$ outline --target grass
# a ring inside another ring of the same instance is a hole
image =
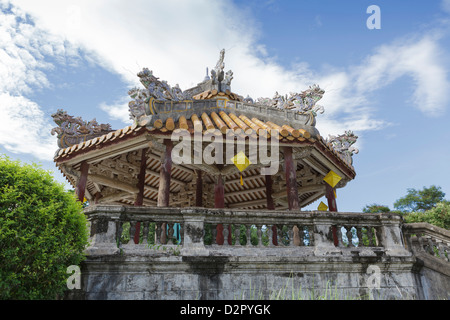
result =
[[[267,294],[265,296],[262,290],[252,286],[251,281],[249,290],[243,290],[239,295],[234,297],[237,300],[261,300],[265,299],[272,300],[362,300],[371,299],[371,295],[360,295],[352,296],[348,294],[343,294],[342,289],[338,289],[336,284],[333,286],[331,280],[326,282],[324,287],[320,289],[315,288],[314,281],[311,289],[306,289],[301,287],[295,288],[294,279],[292,275],[286,280],[286,284],[282,287],[278,289],[273,289]]]

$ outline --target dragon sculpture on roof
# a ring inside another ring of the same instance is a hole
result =
[[[352,158],[353,154],[359,153],[358,149],[352,146],[357,141],[358,137],[350,129],[343,134],[336,136],[330,134],[326,141],[331,144],[334,149],[339,153],[344,156],[345,159],[352,165]]]
[[[273,98],[258,98],[255,103],[279,109],[286,109],[296,111],[300,113],[313,112],[314,116],[318,113],[323,113],[325,109],[321,106],[316,104],[324,95],[325,91],[318,86],[314,84],[306,90],[299,93],[292,93],[292,91],[289,95],[280,95],[277,91]]]
[[[145,114],[145,104],[147,104],[152,97],[155,99],[163,101],[181,101],[191,99],[193,98],[189,95],[181,90],[177,83],[173,88],[164,80],[160,81],[157,77],[154,76],[152,71],[147,68],[143,68],[137,75],[145,89],[135,87],[129,90],[128,93],[133,100],[129,102],[130,119],[138,119]]]
[[[90,121],[85,121],[80,117],[75,117],[68,115],[66,111],[58,109],[56,113],[52,114],[52,117],[57,126],[51,130],[51,134],[53,135],[57,134],[58,142],[58,147],[62,148],[66,148],[71,146],[104,134],[112,131],[110,124],[98,124],[95,118]]]

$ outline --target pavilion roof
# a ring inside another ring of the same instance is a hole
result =
[[[109,124],[98,124],[95,119],[89,122],[68,115],[63,109],[52,115],[58,126],[52,130],[52,134],[58,133],[58,148],[53,159],[57,166],[75,188],[83,160],[91,163],[86,190],[90,200],[101,194],[100,201],[132,205],[136,189],[136,177],[140,165],[139,154],[148,149],[145,177],[144,205],[155,205],[157,200],[160,162],[164,147],[162,141],[170,138],[172,134],[184,130],[191,135],[210,133],[227,137],[252,137],[258,139],[274,139],[282,146],[291,146],[297,156],[298,187],[301,206],[305,206],[321,197],[325,192],[323,178],[331,168],[339,172],[343,179],[337,187],[342,187],[356,176],[351,157],[358,150],[352,147],[357,137],[349,130],[342,135],[323,138],[315,127],[317,113],[323,113],[323,107],[316,105],[325,91],[314,85],[304,92],[281,96],[277,92],[273,98],[259,98],[255,101],[249,97],[245,98],[231,91],[230,83],[233,76],[231,70],[224,74],[224,49],[216,66],[204,80],[193,88],[183,91],[177,85],[173,87],[153,76],[153,72],[145,68],[138,75],[145,89],[134,88],[129,91],[130,98],[129,111],[133,124],[114,131]],[[193,206],[192,193],[195,188],[195,176],[198,170],[204,171],[206,184],[214,185],[214,174],[226,175],[225,194],[225,206],[241,208],[264,208],[265,190],[265,179],[260,173],[260,165],[253,164],[242,173],[246,184],[241,185],[237,169],[232,166],[220,170],[213,166],[179,165],[174,164],[170,181],[171,205]],[[283,198],[286,194],[282,175],[278,174],[274,179],[274,192],[278,208],[287,206]],[[206,188],[203,196],[206,207],[213,191]]]

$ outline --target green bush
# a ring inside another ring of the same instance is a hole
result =
[[[429,210],[425,211],[420,211],[408,213],[404,213],[404,218],[407,223],[422,222],[426,222],[448,230],[450,230],[450,201],[444,201],[439,203],[433,208]]]
[[[51,174],[35,165],[22,164],[18,161],[11,161],[7,156],[0,156],[0,299],[52,299],[61,298],[67,287],[66,281],[71,274],[67,274],[67,268],[71,265],[79,265],[84,258],[83,250],[88,243],[87,221],[82,211],[82,205],[77,201],[72,193],[65,191],[63,185],[55,182]]]

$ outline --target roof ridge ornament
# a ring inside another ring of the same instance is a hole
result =
[[[89,121],[85,121],[80,117],[75,117],[67,114],[67,112],[58,108],[57,112],[51,115],[57,126],[51,130],[51,134],[53,135],[57,134],[59,148],[65,148],[102,135],[113,131],[110,124],[98,124],[95,118]]]
[[[165,80],[161,80],[153,75],[153,71],[147,68],[143,68],[137,75],[145,89],[135,87],[129,90],[128,93],[133,100],[129,102],[129,111],[131,120],[137,120],[146,114],[145,109],[151,98],[163,101],[183,101],[192,99],[192,95],[188,92],[185,92],[181,90],[178,84],[172,87]]]
[[[357,141],[358,137],[350,129],[342,134],[337,136],[331,135],[326,139],[326,143],[331,144],[334,149],[339,153],[343,155],[346,160],[352,165],[352,158],[353,154],[359,153],[358,149],[352,146]]]
[[[231,91],[231,81],[233,78],[233,72],[230,70],[225,73],[224,72],[225,65],[224,61],[225,55],[225,48],[220,51],[219,59],[216,64],[215,68],[211,70],[211,90],[216,90],[219,92],[226,92],[227,90]]]
[[[283,96],[276,92],[273,98],[265,98],[261,97],[257,99],[254,103],[279,109],[286,109],[303,113],[312,112],[315,117],[319,113],[324,113],[324,107],[316,104],[324,95],[325,91],[315,84],[314,84],[306,90],[299,93],[290,92],[289,97],[287,94]],[[249,97],[245,98],[249,101],[254,100]]]

